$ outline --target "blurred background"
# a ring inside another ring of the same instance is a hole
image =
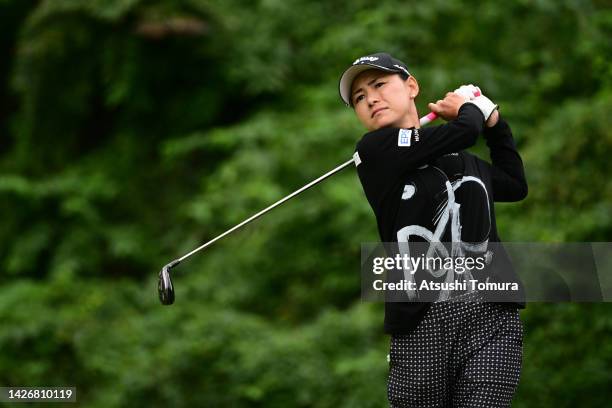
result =
[[[477,83],[498,105],[511,126],[526,166],[530,194],[524,202],[496,205],[500,235],[506,241],[610,241],[612,237],[612,41],[612,12],[610,1],[407,1],[159,0],[0,0],[0,386],[77,386],[80,405],[91,407],[136,406],[217,407],[385,407],[389,337],[382,333],[383,305],[360,302],[360,243],[379,240],[375,221],[353,168],[349,168],[181,264],[173,273],[177,299],[172,307],[161,306],[157,297],[157,274],[164,265],[350,158],[364,130],[337,94],[340,72],[361,55],[384,50],[405,61],[420,84],[419,113],[426,114],[426,105],[463,83]],[[533,304],[521,312],[526,329],[524,367],[514,407],[601,407],[612,398],[612,304]],[[483,141],[472,150],[489,160]]]

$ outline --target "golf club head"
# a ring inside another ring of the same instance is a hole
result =
[[[169,264],[163,267],[159,274],[158,291],[160,301],[164,305],[170,305],[174,303],[175,298],[174,289],[171,278],[170,273],[170,269],[178,264],[178,262],[174,261]]]

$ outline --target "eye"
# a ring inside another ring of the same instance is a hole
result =
[[[382,85],[386,83],[384,82],[379,82],[374,85],[378,88],[382,86]]]
[[[365,95],[361,94],[357,96],[354,101],[354,104],[356,104],[360,101],[361,101],[364,96]]]

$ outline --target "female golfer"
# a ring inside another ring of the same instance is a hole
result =
[[[470,277],[476,282],[505,284],[513,290],[479,290],[471,288],[455,293],[444,289],[434,298],[415,289],[404,291],[405,301],[385,301],[384,333],[391,334],[387,394],[391,407],[509,407],[518,384],[522,362],[523,328],[518,309],[525,307],[523,287],[513,270],[508,256],[499,242],[495,219],[494,201],[519,201],[527,196],[527,188],[522,161],[518,153],[508,124],[502,119],[495,104],[472,85],[464,85],[427,107],[448,123],[421,129],[414,99],[419,95],[419,85],[404,63],[384,52],[360,57],[340,76],[340,96],[368,131],[357,144],[354,159],[362,186],[376,218],[381,241],[405,244],[447,242],[459,247],[452,254],[482,255],[488,265],[497,265],[481,275],[473,268]],[[491,164],[464,150],[475,144],[482,133],[490,152]],[[427,279],[428,269],[405,274],[406,279],[418,282]],[[439,272],[434,277],[452,283],[458,275],[455,270],[450,269],[441,276]]]

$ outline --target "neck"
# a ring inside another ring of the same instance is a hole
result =
[[[420,121],[418,116],[418,112],[414,109],[408,114],[404,117],[400,123],[400,124],[401,125],[396,127],[405,128],[420,128]]]

